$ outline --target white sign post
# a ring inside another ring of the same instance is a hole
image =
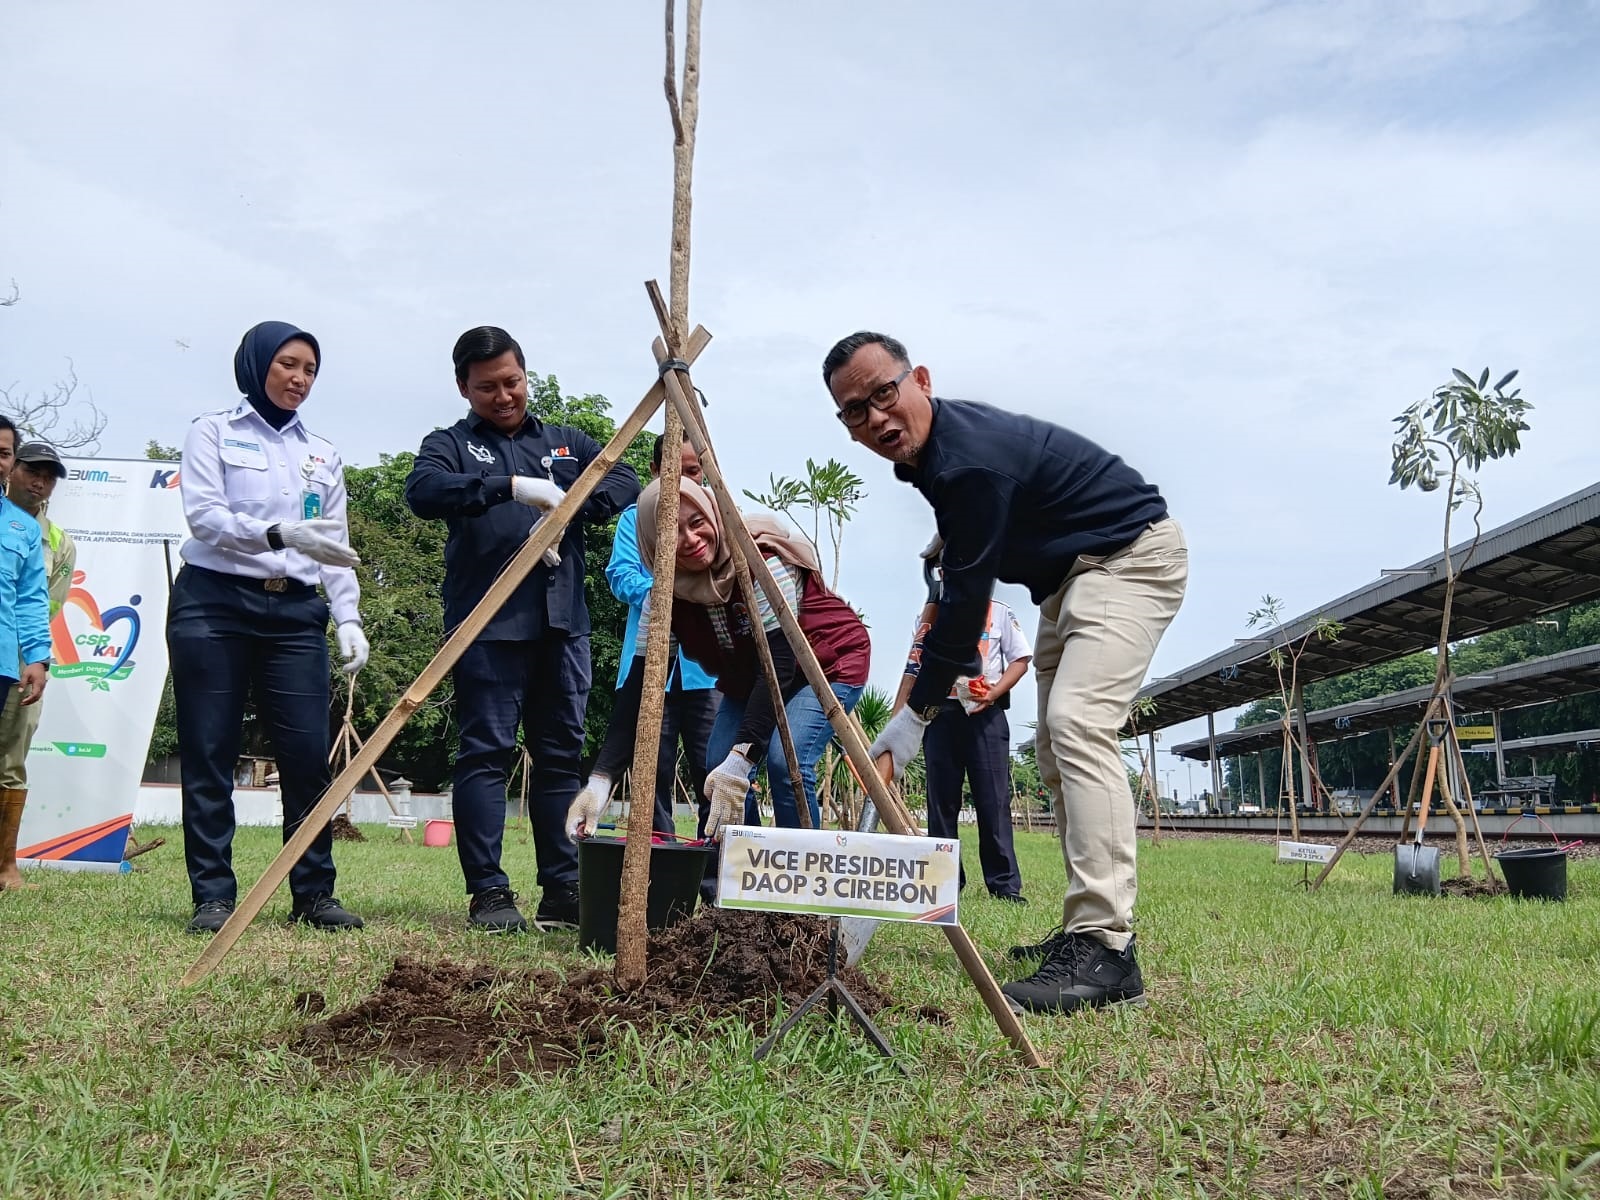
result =
[[[41,719],[28,754],[29,798],[19,838],[20,865],[95,870],[120,870],[168,666],[165,630],[169,582],[165,541],[173,552],[187,535],[178,488],[178,465],[169,462],[66,458],[67,476],[57,485],[47,516],[71,534],[78,552],[71,590],[51,624],[53,663]]]
[[[759,1061],[824,997],[832,1013],[842,1004],[873,1046],[886,1058],[894,1059],[892,1048],[839,978],[839,917],[859,917],[934,924],[956,924],[959,883],[959,845],[955,840],[843,831],[734,826],[724,830],[720,863],[718,905],[723,908],[794,912],[831,916],[827,975],[822,984],[756,1049],[754,1057]]]
[[[784,911],[938,924],[956,924],[959,883],[959,846],[955,840],[885,834],[732,825],[723,834],[718,903],[723,908]]]

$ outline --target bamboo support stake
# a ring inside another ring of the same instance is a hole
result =
[[[1470,783],[1467,776],[1466,762],[1457,737],[1453,711],[1448,734],[1452,754],[1460,772],[1460,782],[1464,797],[1464,806],[1470,817],[1480,856],[1485,868],[1487,881],[1493,885],[1497,881],[1480,825]]]
[[[668,667],[678,522],[682,432],[681,421],[669,405],[665,416],[651,601],[652,620],[647,639],[642,696],[632,768],[643,780],[655,780]],[[698,108],[700,0],[689,0],[681,102],[676,85],[675,0],[666,0],[664,89],[672,125],[674,166],[670,252],[671,318],[666,337],[672,357],[676,358],[685,338],[687,325],[692,197],[692,169]],[[646,978],[647,912],[654,805],[630,804],[619,903],[615,973],[619,987],[630,990],[642,984]]]
[[[592,463],[581,473],[557,509],[537,525],[466,619],[459,625],[353,759],[342,770],[250,891],[180,980],[183,987],[198,983],[215,969],[259,913],[351,791],[387,749],[407,720],[425,701],[551,547],[555,545],[602,478],[612,468],[662,403],[666,392],[659,381],[653,385]],[[685,360],[696,359],[710,341],[710,335],[697,327],[686,348]]]
[[[889,786],[870,758],[867,743],[834,694],[822,668],[754,544],[722,476],[700,415],[674,373],[664,377],[668,394],[700,456],[702,468],[722,511],[726,530],[742,545],[757,582],[769,597],[795,655],[845,751],[891,832],[913,836],[919,833],[897,791]],[[997,1025],[1029,1067],[1043,1067],[1043,1061],[988,968],[970,934],[962,925],[941,925],[951,945]]]
[[[1417,748],[1425,728],[1423,724],[1418,726],[1406,748],[1391,766],[1388,774],[1364,807],[1337,846],[1333,855],[1310,886],[1309,891],[1314,892],[1319,889],[1358,834],[1364,822],[1370,815],[1384,791],[1394,782],[1406,761]]]

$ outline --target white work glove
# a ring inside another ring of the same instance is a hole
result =
[[[540,558],[551,569],[559,568],[562,560],[558,549],[559,537],[557,543],[553,544]],[[543,513],[536,519],[533,526],[530,530],[529,537],[533,536],[543,518]]]
[[[320,563],[338,567],[354,567],[360,563],[359,557],[343,539],[345,528],[343,522],[327,519],[281,522],[277,527],[279,537],[285,547],[295,550]]]
[[[707,840],[719,840],[723,825],[742,823],[745,801],[749,788],[753,765],[747,757],[750,747],[749,742],[734,747],[725,760],[707,775],[703,792],[710,803],[705,825],[704,835]]]
[[[359,672],[368,662],[370,650],[369,643],[360,624],[348,620],[337,627],[336,636],[338,647],[343,659],[343,670],[348,674],[353,675]]]
[[[516,502],[538,508],[548,512],[556,508],[565,496],[565,492],[549,479],[526,476],[512,476],[512,496]]]
[[[570,841],[576,842],[585,837],[594,835],[600,823],[600,819],[608,804],[611,792],[611,782],[608,776],[596,773],[589,777],[569,808],[566,820],[565,831]]]
[[[939,557],[942,553],[944,546],[944,541],[941,534],[936,531],[933,537],[920,553],[919,557],[926,560]]]
[[[886,753],[890,755],[893,763],[892,774],[896,781],[902,777],[907,766],[916,756],[921,748],[925,731],[929,723],[907,706],[895,713],[869,749],[869,754],[875,763],[879,756]]]

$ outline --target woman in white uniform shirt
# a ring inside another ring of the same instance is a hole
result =
[[[184,564],[173,586],[167,629],[173,676],[182,778],[185,855],[195,909],[189,933],[215,932],[233,911],[237,889],[231,863],[233,775],[239,754],[246,697],[252,690],[278,766],[286,841],[329,785],[329,671],[326,630],[331,611],[346,672],[359,671],[369,654],[358,611],[357,557],[349,545],[342,463],[333,445],[307,430],[297,414],[316,378],[321,352],[315,337],[284,322],[264,322],[247,331],[235,356],[235,377],[243,398],[234,408],[205,414],[194,420],[183,449],[181,490],[191,537],[181,547]],[[359,928],[363,922],[335,900],[331,831],[325,827],[291,872],[292,920],[325,929]]]

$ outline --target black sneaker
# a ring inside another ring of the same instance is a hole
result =
[[[1027,899],[1020,893],[1007,893],[991,892],[992,899],[1020,906],[1026,906],[1028,903]]]
[[[186,932],[192,934],[215,933],[220,930],[234,911],[235,901],[218,899],[202,902],[196,906],[191,920],[186,927]]]
[[[1013,945],[1008,951],[1008,957],[1018,961],[1048,957],[1064,941],[1067,936],[1062,928],[1058,926],[1037,943]]]
[[[1002,990],[1014,1011],[1069,1014],[1081,1008],[1095,1008],[1120,1003],[1145,1004],[1141,975],[1132,940],[1124,951],[1118,953],[1087,934],[1067,934],[1057,948],[1046,957],[1032,977],[1003,985]]]
[[[515,893],[505,886],[494,886],[472,895],[469,905],[469,922],[472,927],[491,934],[527,932],[528,923],[517,907]]]
[[[579,893],[576,884],[552,884],[543,888],[541,899],[532,924],[538,931],[547,932],[577,929],[579,920]]]
[[[360,917],[346,910],[334,896],[325,894],[313,897],[295,897],[289,923],[304,924],[324,930],[360,929],[365,925]]]

